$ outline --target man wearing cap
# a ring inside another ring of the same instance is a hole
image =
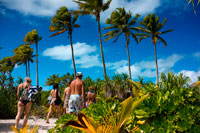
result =
[[[85,99],[84,82],[82,80],[83,74],[80,72],[79,71],[76,75],[76,79],[72,81],[70,85],[70,89],[69,93],[70,97],[68,105],[69,107],[68,112],[71,113],[75,113],[75,111],[78,113],[80,113],[80,110],[85,107]]]

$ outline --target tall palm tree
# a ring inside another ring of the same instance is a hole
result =
[[[78,18],[78,15],[71,12],[67,9],[68,8],[64,6],[62,7],[57,11],[55,16],[53,17],[52,17],[51,21],[52,25],[49,27],[50,31],[54,32],[57,31],[59,32],[55,33],[54,34],[49,37],[51,37],[64,33],[66,31],[67,31],[69,36],[70,36],[70,40],[72,56],[72,59],[74,71],[74,78],[76,74],[76,69],[74,57],[73,45],[72,40],[72,36],[73,28],[79,28],[80,26],[81,25],[75,24]]]
[[[126,12],[124,8],[117,8],[116,10],[112,12],[111,17],[106,20],[106,24],[107,24],[111,25],[106,27],[106,28],[103,29],[107,29],[112,30],[107,33],[103,35],[104,37],[109,36],[104,40],[106,41],[112,38],[116,38],[115,39],[113,42],[115,43],[122,34],[126,35],[125,36],[127,52],[128,60],[129,80],[130,78],[131,80],[131,76],[130,59],[129,50],[128,46],[130,41],[130,36],[132,36],[138,44],[138,40],[135,33],[132,31],[136,31],[137,29],[137,28],[133,26],[137,23],[137,19],[138,19],[140,15],[136,14],[134,18],[132,18],[132,15],[130,11],[128,12]]]
[[[105,0],[75,0],[75,2],[79,4],[80,11],[79,12],[79,13],[84,14],[90,14],[95,16],[96,18],[97,23],[98,21],[98,26],[99,36],[100,46],[101,56],[103,65],[104,75],[104,79],[106,79],[106,68],[105,64],[103,51],[102,46],[101,32],[100,17],[101,12],[103,12],[108,9],[110,4],[112,0],[108,0],[105,4],[104,1]]]
[[[38,67],[38,43],[42,38],[43,37],[39,36],[35,28],[33,31],[32,29],[32,31],[27,33],[25,36],[25,37],[23,41],[29,44],[35,44],[36,46],[36,78],[37,86],[39,86],[39,82]]]
[[[29,47],[31,46],[27,44],[22,44],[21,46],[14,49],[13,52],[16,54],[14,55],[13,55],[12,59],[14,63],[16,63],[18,65],[24,64],[26,67],[26,76],[28,76],[28,73],[29,73],[29,77],[30,76],[30,72],[29,72],[28,71],[28,70],[30,71],[30,69],[29,69],[30,65],[28,65],[28,61],[29,62],[33,63],[34,59],[33,61],[34,54],[33,56],[33,49]]]
[[[167,47],[167,43],[166,42],[160,35],[165,34],[171,31],[174,31],[171,29],[163,31],[160,31],[163,27],[165,24],[167,20],[167,18],[164,19],[163,23],[160,23],[159,20],[159,16],[157,16],[156,18],[155,13],[151,14],[149,14],[143,18],[145,19],[139,23],[143,26],[138,26],[138,29],[142,31],[144,33],[139,35],[141,35],[141,37],[139,39],[140,42],[142,39],[151,38],[151,40],[154,46],[155,50],[155,56],[156,72],[156,78],[157,76],[156,82],[158,86],[159,82],[158,71],[157,56],[157,52],[156,47],[157,41],[162,42],[165,46],[166,47]]]

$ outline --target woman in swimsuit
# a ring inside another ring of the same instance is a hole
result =
[[[94,87],[91,86],[88,88],[89,90],[87,94],[87,98],[86,107],[87,107],[92,103],[96,103],[96,95],[94,91]]]
[[[68,103],[70,98],[69,94],[70,90],[70,85],[72,81],[71,80],[68,82],[68,86],[64,91],[64,103],[63,107],[65,111],[65,113],[69,113],[68,110]]]
[[[56,97],[57,93],[60,98],[60,91],[58,89],[58,85],[56,82],[53,86],[53,90],[51,90],[50,95],[51,99],[50,104],[50,110],[48,114],[47,113],[47,118],[46,123],[49,123],[49,119],[51,114],[53,111],[53,107],[56,107],[58,112],[58,117],[61,117],[60,104],[56,104],[58,103],[54,101],[56,101]]]
[[[15,128],[18,128],[19,121],[23,112],[23,111],[25,107],[25,111],[24,115],[22,128],[24,128],[26,125],[28,118],[29,114],[32,104],[32,102],[28,100],[28,92],[30,88],[32,80],[31,81],[30,77],[26,77],[25,80],[26,81],[18,86],[17,95],[18,102],[17,107],[18,105],[18,110],[15,120]]]

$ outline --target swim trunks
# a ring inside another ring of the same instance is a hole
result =
[[[63,108],[66,109],[64,108],[68,108],[68,103],[70,98],[68,94],[69,93],[66,93],[65,100],[64,99],[64,104]]]
[[[74,112],[77,111],[75,112],[80,113],[80,111],[82,108],[82,97],[81,96],[77,94],[78,95],[71,95],[68,103],[69,107],[68,112]]]

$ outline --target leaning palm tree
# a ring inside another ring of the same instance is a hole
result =
[[[132,15],[130,11],[128,12],[126,12],[124,8],[117,8],[116,10],[112,12],[111,17],[106,20],[106,24],[107,24],[111,25],[106,27],[106,28],[103,29],[107,29],[112,30],[107,33],[103,35],[104,37],[109,36],[103,41],[106,41],[112,38],[116,38],[115,39],[113,42],[115,43],[122,34],[124,34],[126,42],[127,53],[128,57],[128,65],[129,75],[129,79],[131,79],[131,75],[130,60],[129,50],[128,46],[130,41],[130,36],[132,36],[138,44],[138,40],[135,33],[132,31],[136,31],[137,29],[137,28],[133,26],[137,23],[137,19],[138,19],[140,15],[136,14],[134,18],[132,18]]]
[[[74,71],[74,78],[76,74],[76,69],[74,57],[73,45],[72,40],[72,36],[73,28],[78,28],[81,26],[77,24],[75,24],[78,18],[78,15],[71,12],[67,9],[68,8],[64,6],[60,8],[56,13],[56,14],[51,20],[52,25],[49,27],[50,31],[54,32],[57,31],[59,32],[53,34],[53,35],[49,36],[52,37],[58,35],[65,32],[66,31],[67,31],[69,36],[70,36],[70,40],[72,56],[72,59]]]
[[[21,46],[14,49],[13,51],[15,54],[14,56],[13,54],[12,61],[18,65],[18,66],[22,64],[24,64],[26,67],[26,76],[31,76],[30,75],[30,71],[29,67],[31,66],[27,64],[30,62],[33,63],[34,59],[33,61],[34,54],[33,56],[33,49],[29,47],[31,46],[27,44],[22,44]],[[29,72],[27,71],[29,70]],[[29,75],[27,74],[29,73]]]
[[[167,33],[174,30],[171,30],[173,29],[162,31],[162,32],[160,31],[163,27],[165,24],[167,20],[167,18],[164,19],[163,23],[160,23],[159,21],[159,17],[158,15],[156,18],[155,13],[151,14],[149,14],[143,18],[145,19],[139,23],[143,26],[138,26],[138,29],[142,31],[144,33],[139,35],[141,35],[141,37],[139,39],[140,42],[142,39],[148,38],[151,38],[151,40],[154,46],[155,50],[155,56],[156,72],[156,78],[157,78],[156,80],[157,86],[159,81],[158,75],[158,71],[157,56],[157,52],[156,47],[157,41],[158,39],[160,43],[161,41],[165,46],[166,47],[167,47],[167,43],[166,42],[160,35]]]
[[[33,31],[32,29],[32,31],[27,33],[25,36],[24,40],[23,41],[29,44],[35,44],[36,46],[36,78],[37,86],[39,86],[39,82],[38,69],[38,43],[42,38],[43,37],[39,36],[35,28]]]
[[[103,51],[102,46],[101,31],[100,20],[100,16],[101,12],[103,12],[108,9],[110,4],[112,0],[108,0],[105,4],[104,1],[105,0],[75,0],[75,2],[79,4],[80,11],[79,12],[79,13],[84,14],[90,14],[95,16],[96,18],[97,23],[98,21],[98,26],[99,36],[100,46],[101,56],[103,65],[104,75],[104,79],[106,79],[106,68],[105,64]]]

